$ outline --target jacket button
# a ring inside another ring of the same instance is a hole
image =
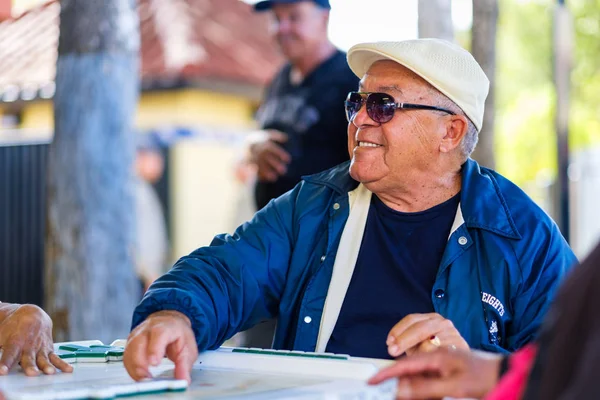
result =
[[[310,316],[306,316],[304,319],[304,322],[308,324],[310,324],[312,322],[312,318]]]
[[[321,262],[324,262],[326,258],[326,255],[324,255],[320,258]]]
[[[441,289],[436,289],[434,293],[435,297],[439,299],[443,298],[445,295],[445,291]]]
[[[465,236],[461,236],[458,240],[458,243],[461,245],[466,245],[468,241],[466,237]]]
[[[338,210],[340,208],[340,204],[339,203],[335,203],[333,206],[333,207],[334,210]]]

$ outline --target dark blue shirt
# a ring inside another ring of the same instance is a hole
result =
[[[460,198],[458,194],[447,201],[425,211],[413,213],[402,213],[388,207],[374,194],[372,198],[364,234],[356,265],[336,324],[326,350],[334,353],[349,354],[353,356],[377,358],[391,358],[387,351],[386,339],[391,328],[407,315],[415,313],[433,313],[432,290],[436,276],[456,213]]]

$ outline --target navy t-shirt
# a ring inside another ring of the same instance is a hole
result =
[[[291,161],[287,168],[287,172],[274,182],[257,182],[255,189],[256,208],[261,209],[272,199],[278,197],[293,188],[301,179],[302,175],[308,175],[323,171],[348,160],[347,122],[344,109],[344,102],[349,92],[358,89],[359,78],[355,76],[348,66],[345,53],[337,50],[333,55],[308,74],[301,83],[295,84],[290,81],[291,64],[284,66],[270,84],[263,103],[257,113],[257,119],[262,129],[275,129],[288,134],[288,141],[281,146],[291,154]]]
[[[445,202],[425,211],[413,213],[402,213],[388,207],[373,193],[363,238],[356,265],[337,321],[326,349],[327,352],[346,354],[359,357],[382,358],[390,358],[387,349],[386,340],[389,332],[393,326],[409,314],[434,312],[431,292],[456,213],[460,198],[459,193]]]

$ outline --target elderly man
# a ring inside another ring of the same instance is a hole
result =
[[[481,125],[489,81],[473,57],[462,48],[442,40],[424,39],[411,41],[359,44],[348,51],[348,63],[361,79],[358,92],[349,93],[346,103],[350,162],[306,178],[291,191],[278,198],[233,234],[216,236],[210,247],[201,248],[181,259],[169,273],[156,280],[136,310],[125,358],[126,367],[135,380],[148,376],[148,366],[158,363],[164,354],[176,362],[176,376],[187,379],[198,350],[216,348],[229,337],[267,317],[278,317],[275,348],[311,351],[329,351],[369,357],[394,357],[435,348],[480,349],[503,353],[514,351],[532,340],[562,275],[576,260],[553,221],[511,182],[469,159]]]

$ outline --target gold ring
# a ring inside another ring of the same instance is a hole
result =
[[[436,336],[432,336],[429,340],[431,344],[432,344],[437,347],[439,347],[441,346],[441,342],[439,338]]]

